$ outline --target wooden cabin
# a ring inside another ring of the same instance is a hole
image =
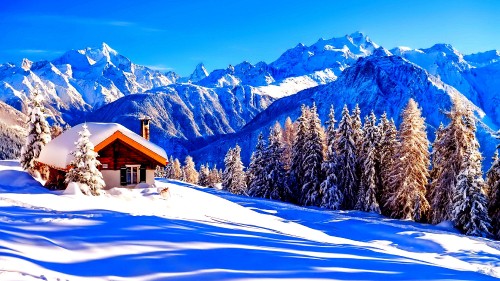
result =
[[[167,156],[165,150],[149,141],[149,119],[144,117],[141,121],[141,136],[133,132],[121,125],[116,123],[86,123],[88,129],[91,133],[90,140],[94,145],[94,149],[98,154],[98,159],[101,163],[100,169],[107,188],[118,187],[134,187],[140,183],[146,183],[150,185],[154,184],[154,173],[157,166],[164,167],[167,163]],[[41,164],[48,166],[50,175],[45,186],[55,188],[65,188],[64,181],[64,175],[70,168],[70,164],[73,159],[71,151],[75,150],[75,143],[79,137],[78,133],[82,130],[83,124],[79,124],[64,132],[50,142],[43,148],[37,161]]]

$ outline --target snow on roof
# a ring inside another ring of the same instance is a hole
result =
[[[38,161],[53,167],[65,169],[73,159],[71,152],[75,150],[75,143],[79,137],[79,133],[82,129],[84,122],[67,130],[44,146],[38,158]],[[118,123],[96,123],[90,122],[86,124],[91,134],[90,141],[96,146],[110,137],[117,131],[148,149],[163,158],[168,159],[164,149],[147,140]]]

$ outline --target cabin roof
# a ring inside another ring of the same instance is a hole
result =
[[[98,152],[115,140],[120,139],[152,158],[161,163],[166,163],[167,157],[166,153],[164,149],[147,140],[118,123],[99,123],[89,122],[84,124],[86,124],[91,134],[89,138],[94,145],[96,153]],[[75,143],[79,137],[79,133],[82,129],[83,123],[71,128],[52,140],[42,148],[38,161],[54,168],[62,169],[66,169],[70,164],[73,159],[71,152],[75,150]]]

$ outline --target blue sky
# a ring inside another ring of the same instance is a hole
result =
[[[91,0],[81,1],[63,1],[5,0],[0,7],[0,62],[18,62],[24,57],[34,60],[54,59],[67,50],[99,45],[104,42],[136,63],[164,70],[173,70],[182,75],[188,75],[199,62],[203,62],[209,71],[246,60],[252,63],[274,61],[286,50],[300,42],[310,46],[320,38],[338,37],[357,31],[365,33],[375,42],[389,49],[398,46],[425,48],[437,43],[450,43],[464,54],[500,48],[500,1],[445,1],[441,0],[423,1],[358,0],[354,1],[235,0],[193,1],[182,0],[168,1]]]

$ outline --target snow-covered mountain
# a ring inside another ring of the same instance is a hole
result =
[[[138,128],[137,117],[147,115],[153,117],[152,139],[172,151],[175,156],[182,157],[187,153],[194,153],[205,161],[220,162],[228,147],[238,142],[248,157],[253,147],[255,138],[260,130],[265,130],[276,120],[283,121],[287,114],[296,119],[301,103],[311,104],[314,99],[319,106],[321,116],[325,118],[330,103],[334,104],[338,112],[345,102],[350,106],[359,103],[365,114],[372,109],[379,113],[386,111],[397,120],[403,106],[411,96],[422,106],[431,131],[445,118],[441,111],[449,109],[451,96],[458,96],[475,107],[482,123],[480,137],[485,157],[489,157],[493,149],[492,132],[500,128],[500,54],[497,50],[465,56],[448,44],[438,44],[426,49],[415,49],[400,47],[388,50],[375,43],[364,34],[358,32],[338,38],[322,39],[309,46],[300,44],[286,51],[274,62],[253,64],[244,62],[208,72],[203,64],[198,65],[189,77],[180,77],[173,72],[163,73],[135,64],[105,44],[99,47],[70,51],[52,61],[33,62],[25,60],[19,65],[8,63],[0,65],[0,100],[21,110],[27,93],[37,86],[45,96],[51,119],[68,121],[72,124],[87,120],[119,122],[134,130]],[[268,108],[275,99],[279,100]]]
[[[321,120],[326,121],[331,104],[335,108],[338,120],[340,120],[340,113],[345,103],[352,109],[355,104],[359,104],[363,116],[369,114],[372,109],[379,117],[384,111],[398,123],[400,122],[400,115],[404,107],[410,98],[416,100],[422,108],[422,112],[426,119],[430,141],[434,138],[433,132],[441,122],[447,123],[445,112],[451,108],[451,98],[457,98],[475,108],[477,117],[480,122],[478,136],[482,145],[484,155],[489,159],[495,148],[497,141],[493,139],[492,133],[500,128],[489,122],[491,118],[482,108],[476,105],[466,96],[417,65],[399,56],[372,56],[361,58],[352,66],[344,71],[335,82],[302,91],[295,95],[279,99],[258,115],[238,133],[225,136],[204,147],[191,152],[195,159],[204,159],[219,164],[226,150],[238,143],[242,148],[242,157],[247,164],[255,145],[257,136],[261,131],[266,134],[271,126],[278,120],[282,125],[288,115],[294,120],[299,116],[301,104],[311,105],[315,101]]]
[[[196,67],[192,74],[189,77],[189,81],[193,82],[197,82],[207,77],[208,77],[209,74],[205,67],[203,63],[199,63]]]
[[[17,159],[20,155],[20,150],[25,141],[26,135],[27,137],[26,126],[27,116],[22,113],[4,102],[0,101],[0,159]]]
[[[498,94],[500,94],[495,77],[500,77],[500,56],[498,51],[492,51],[464,56],[457,50],[448,44],[437,44],[427,49],[413,49],[401,47],[390,50],[394,55],[401,56],[423,68],[446,84],[452,86],[465,96],[476,105],[488,112],[488,118],[483,121],[495,127],[500,126],[500,110],[498,109],[499,99]]]
[[[26,94],[36,88],[46,97],[47,104],[54,118],[61,122],[74,120],[77,113],[90,111],[127,95],[144,92],[153,88],[173,84],[179,77],[174,73],[163,73],[133,63],[127,58],[119,54],[104,43],[100,47],[69,51],[53,61],[32,62],[26,59],[19,65],[8,63],[0,65],[0,99],[20,110],[26,100]]]
[[[372,54],[379,46],[371,41],[371,39],[362,33],[357,32],[338,38],[333,38],[328,40],[320,39],[314,44],[309,47],[303,44],[299,44],[294,48],[288,50],[275,61],[270,64],[276,74],[277,79],[298,76],[312,73],[316,71],[322,71],[326,69],[331,69],[334,74],[338,76],[341,72],[355,62],[358,58],[367,56]]]
[[[358,58],[370,55],[380,47],[372,42],[370,38],[359,32],[327,40],[321,39],[310,47],[301,43],[285,52],[275,61],[269,64],[261,62],[254,65],[246,61],[236,65],[230,65],[225,69],[218,69],[213,71],[205,78],[198,81],[190,79],[193,83],[208,87],[231,87],[239,85],[248,86],[257,93],[269,95],[278,98],[294,94],[305,89],[334,81],[340,73],[354,63]],[[197,67],[194,73],[199,72]]]
[[[151,137],[153,141],[165,147],[170,153],[175,152],[182,154],[186,154],[185,145],[181,146],[177,142],[187,143],[191,140],[200,137],[233,133],[240,129],[260,112],[269,106],[275,100],[268,96],[255,94],[247,87],[239,86],[232,88],[207,88],[192,84],[176,84],[151,90],[143,94],[129,95],[105,106],[87,116],[86,120],[90,121],[111,122],[117,122],[122,124],[134,131],[139,132],[139,117],[148,116],[152,118],[151,127]]]

